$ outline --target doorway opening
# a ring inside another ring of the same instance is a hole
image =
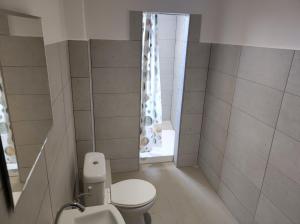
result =
[[[183,14],[174,14],[154,13],[144,12],[142,26],[142,44],[141,77],[141,106],[140,129],[140,163],[169,162],[174,160],[174,155],[178,149],[178,143],[183,92],[186,54],[189,23],[189,15]]]

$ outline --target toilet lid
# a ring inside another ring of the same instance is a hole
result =
[[[138,179],[131,179],[127,180],[121,181],[111,185],[111,201],[114,205],[124,207],[139,207],[147,204],[154,200],[154,199],[156,195],[156,190],[154,186],[150,183],[146,181]]]

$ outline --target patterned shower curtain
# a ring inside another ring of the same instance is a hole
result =
[[[140,132],[140,152],[150,152],[153,146],[161,146],[161,130],[162,116],[161,93],[160,77],[159,58],[159,53],[157,39],[157,33],[158,29],[157,22],[157,14],[145,13],[143,15],[143,38],[142,61],[141,96],[141,109]]]

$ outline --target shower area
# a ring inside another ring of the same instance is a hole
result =
[[[188,33],[189,19],[188,15],[153,13],[143,13],[142,34],[141,87],[141,106],[140,129],[140,163],[149,163],[173,161],[174,157],[174,153],[178,144],[179,128],[183,89],[184,72],[184,68],[186,52],[186,45],[181,40],[187,38]]]

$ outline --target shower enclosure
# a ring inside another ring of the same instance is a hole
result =
[[[141,129],[140,138],[140,150],[143,154],[143,152],[150,152],[153,146],[161,146],[161,128],[162,116],[161,93],[160,75],[159,58],[159,53],[157,39],[157,20],[157,14],[145,13],[143,16],[143,28],[142,35],[143,39],[142,52],[142,66],[141,89],[141,110],[140,131]]]
[[[174,153],[178,144],[179,129],[184,79],[184,68],[186,52],[186,45],[182,43],[182,38],[187,38],[188,33],[189,17],[188,15],[154,13],[143,12],[142,33],[142,49],[141,72],[141,104],[140,127],[140,163],[147,163],[173,161]]]

